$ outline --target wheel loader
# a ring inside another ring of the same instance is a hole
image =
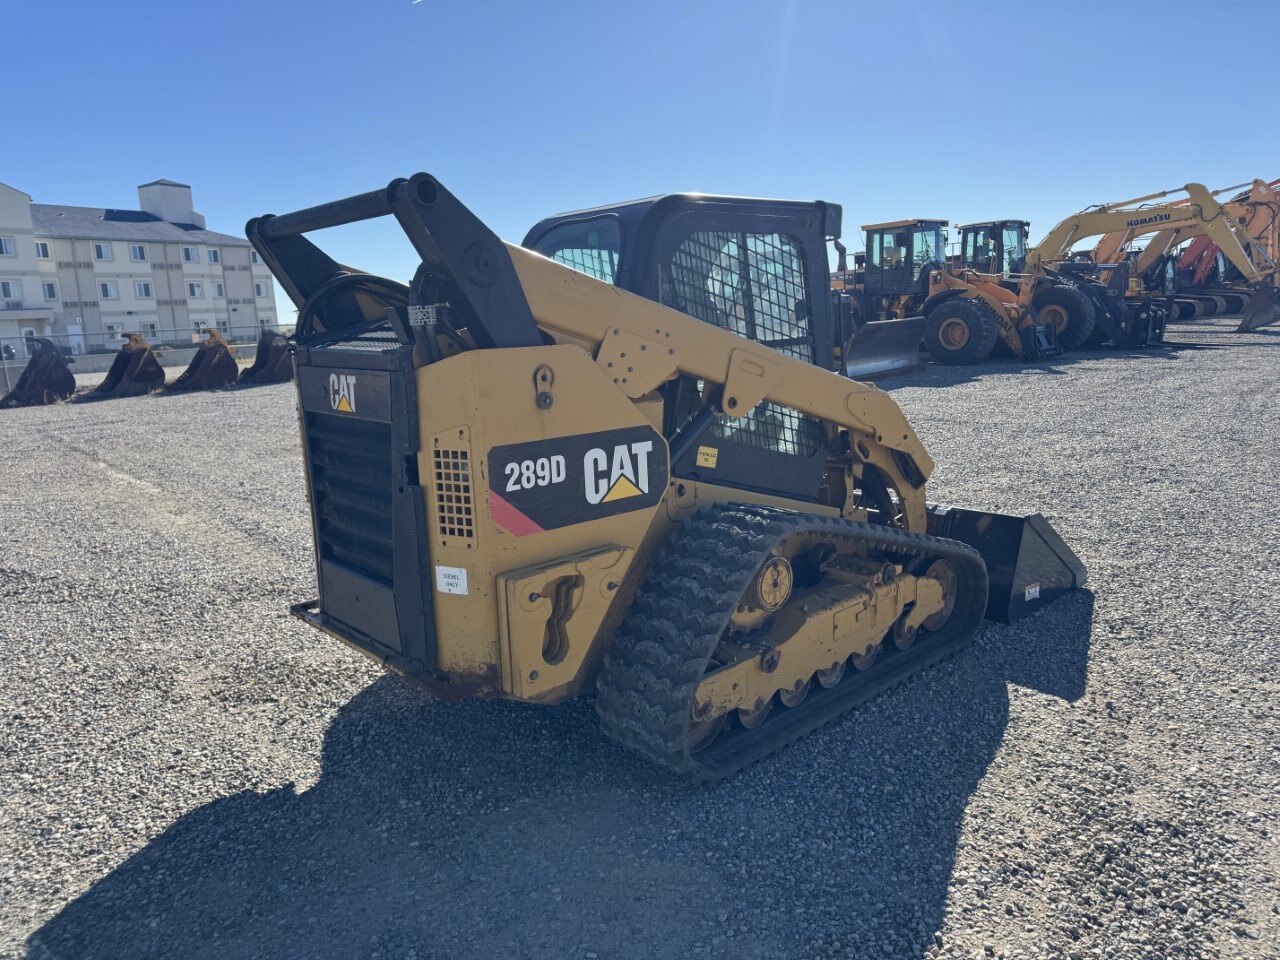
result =
[[[1072,299],[1054,282],[1039,283],[1023,299],[1016,285],[1001,276],[947,265],[945,220],[916,218],[864,226],[866,251],[861,268],[849,272],[846,255],[842,248],[835,279],[836,287],[853,292],[871,330],[875,323],[921,316],[920,326],[924,346],[935,361],[951,364],[973,363],[987,358],[998,347],[1017,357],[1032,360],[1056,356],[1062,352],[1054,325],[1038,318],[1038,310]]]
[[[616,743],[699,783],[723,779],[957,649],[974,635],[985,615],[1014,620],[1084,582],[1084,567],[1041,516],[1016,517],[931,505],[925,491],[934,464],[903,413],[886,393],[810,362],[833,336],[822,221],[784,208],[673,202],[649,249],[630,244],[625,213],[566,226],[552,258],[502,241],[434,178],[423,172],[365,194],[247,223],[246,235],[299,309],[295,357],[301,433],[315,548],[318,597],[292,607],[299,618],[447,700],[491,696],[549,705],[593,691],[602,730]],[[394,217],[422,262],[408,285],[338,264],[307,238],[307,233],[384,216]],[[566,265],[570,262],[671,280],[680,287],[678,310]]]

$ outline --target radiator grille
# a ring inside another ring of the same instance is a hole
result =
[[[436,447],[433,452],[434,485],[436,500],[438,532],[444,538],[456,537],[471,540],[475,538],[471,473],[471,468],[468,451],[463,449],[448,449]]]
[[[313,500],[321,557],[388,585],[392,583],[392,466],[390,425],[343,416],[308,413],[306,419]]]

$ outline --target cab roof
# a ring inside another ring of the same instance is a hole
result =
[[[923,225],[932,225],[949,226],[949,221],[939,218],[912,218],[903,220],[867,225],[862,226],[862,230],[866,231]]]

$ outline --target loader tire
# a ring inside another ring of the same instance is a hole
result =
[[[1093,303],[1079,290],[1066,286],[1047,286],[1037,290],[1031,303],[1039,315],[1040,322],[1053,324],[1058,342],[1064,350],[1075,350],[1087,343],[1096,326],[1097,320]]]
[[[989,357],[998,339],[998,324],[994,311],[981,300],[966,298],[952,298],[937,305],[928,312],[924,333],[924,343],[933,359],[940,363],[956,365],[979,362]]]

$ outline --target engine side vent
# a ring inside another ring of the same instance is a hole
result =
[[[465,448],[442,446],[437,437],[432,450],[436,523],[438,534],[443,539],[458,538],[469,541],[475,540],[474,511],[472,481],[472,466],[469,450]]]

